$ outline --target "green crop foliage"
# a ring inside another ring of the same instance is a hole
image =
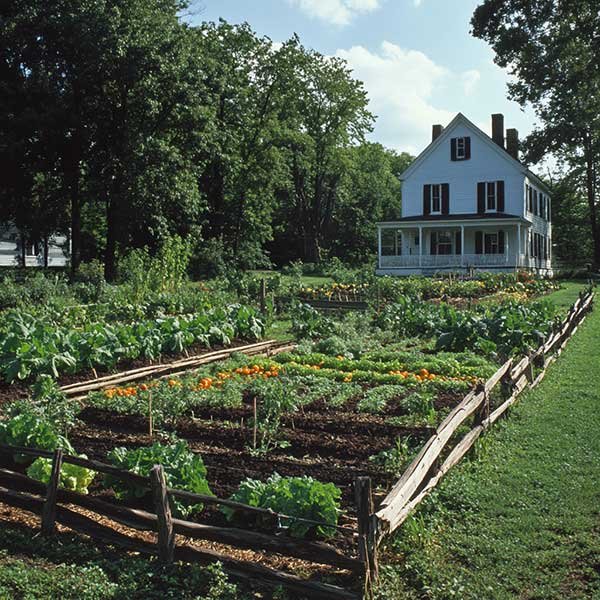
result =
[[[279,526],[288,530],[291,536],[301,538],[313,533],[320,537],[331,537],[336,533],[332,526],[337,524],[340,513],[341,490],[331,483],[322,483],[308,476],[284,478],[275,473],[265,482],[252,479],[245,479],[231,497],[232,500],[260,508],[267,508],[291,517],[298,517],[322,522],[326,524],[317,526],[291,519],[281,519]],[[228,520],[242,524],[248,522],[248,514],[224,506],[222,510]],[[253,523],[260,528],[273,529],[273,518],[258,515]]]

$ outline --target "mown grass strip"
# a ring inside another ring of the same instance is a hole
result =
[[[508,418],[479,442],[474,457],[455,469],[413,517],[408,520],[388,547],[384,563],[380,598],[484,598],[488,599],[535,598],[600,598],[600,352],[600,312],[597,308],[587,319],[556,363],[550,367],[546,379],[535,389],[524,394]]]

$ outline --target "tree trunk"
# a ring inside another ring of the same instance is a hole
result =
[[[76,274],[79,269],[81,261],[81,205],[78,166],[72,173],[71,190],[71,268],[72,274]]]
[[[115,200],[112,198],[107,201],[106,217],[107,217],[106,246],[104,260],[104,274],[106,281],[111,282],[115,281],[117,274],[116,256],[117,244],[118,217]]]
[[[592,232],[593,248],[593,263],[596,268],[600,267],[600,228],[598,223],[598,219],[595,198],[595,162],[592,148],[586,149],[586,192],[590,215],[590,223]]]
[[[304,233],[304,258],[305,262],[318,263],[321,261],[321,250],[318,237],[315,231],[310,230]]]

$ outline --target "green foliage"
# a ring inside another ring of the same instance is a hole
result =
[[[399,385],[392,385],[388,384],[368,389],[357,405],[358,411],[377,414],[385,412],[391,401],[397,400],[406,394],[406,387]]]
[[[57,433],[53,423],[49,422],[39,415],[32,411],[25,411],[21,405],[21,412],[10,417],[4,421],[0,421],[0,443],[8,445],[40,449],[52,451],[58,448],[63,448],[69,455],[74,451],[67,439]],[[29,462],[31,457],[16,455],[14,459],[18,462]]]
[[[332,537],[336,530],[326,525],[337,525],[340,509],[339,504],[341,497],[341,490],[331,483],[324,484],[308,476],[284,478],[275,473],[265,482],[249,479],[243,481],[230,499],[252,506],[267,508],[291,517],[297,517],[319,521],[325,524],[316,526],[291,519],[282,518],[278,525],[287,529],[292,537],[304,537],[311,533],[320,537]],[[248,513],[241,514],[228,507],[223,507],[222,510],[229,521],[248,522]],[[272,519],[258,516],[254,525],[263,528],[273,528]]]
[[[384,450],[375,455],[369,457],[369,461],[383,469],[387,473],[396,477],[400,477],[404,472],[406,468],[412,459],[414,454],[414,450],[412,446],[410,437],[405,438],[397,438],[395,445],[388,450]]]
[[[181,440],[167,445],[156,442],[152,446],[129,449],[122,447],[114,448],[108,455],[109,461],[117,467],[121,469],[130,471],[139,475],[148,476],[154,465],[161,464],[164,469],[167,486],[204,495],[212,495],[206,477],[206,469],[200,455],[192,452],[185,441]],[[131,484],[111,475],[105,475],[104,482],[105,487],[112,488],[118,498],[141,498],[150,493],[150,489]],[[173,513],[178,516],[185,517],[194,512],[201,511],[204,506],[200,503],[193,504],[178,498],[170,497]]]
[[[87,468],[65,462],[62,464],[60,473],[59,486],[71,491],[83,494],[87,494],[89,485],[91,484],[97,472]],[[50,480],[52,469],[52,460],[43,458],[38,458],[27,468],[27,475],[32,478],[47,484]],[[80,454],[80,458],[87,459],[86,454]]]
[[[35,317],[24,312],[12,311],[7,314],[2,328],[5,334],[0,343],[0,374],[8,382],[40,374],[51,374],[56,377],[65,372],[74,372],[89,367],[113,368],[120,360],[140,358],[157,359],[163,353],[180,353],[194,344],[209,346],[216,343],[227,345],[236,337],[259,340],[264,331],[264,325],[255,309],[238,304],[208,309],[202,312],[128,324],[91,323],[81,330],[66,326],[53,326],[47,319]]]
[[[295,337],[300,340],[308,338],[312,339],[330,336],[335,330],[335,322],[307,304],[297,303],[291,312],[292,324],[292,331]]]

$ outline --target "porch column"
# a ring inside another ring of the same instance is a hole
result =
[[[461,267],[464,267],[465,243],[465,234],[464,225],[461,225]]]
[[[422,226],[419,226],[419,266],[421,269],[422,263],[422,258],[423,250],[422,252],[423,245]]]
[[[517,253],[516,267],[519,267],[521,262],[522,243],[521,238],[521,225],[519,222],[517,225],[517,231],[518,245],[517,249],[518,255]]]
[[[382,245],[382,233],[381,228],[382,227],[378,226],[378,269],[382,268],[381,267],[381,263]]]

